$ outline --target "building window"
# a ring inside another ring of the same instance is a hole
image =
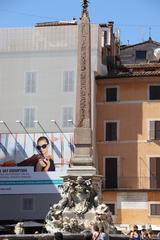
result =
[[[106,88],[106,102],[112,102],[117,101],[117,87],[108,87],[110,88]]]
[[[106,122],[106,127],[105,131],[106,129],[105,136],[105,141],[117,141],[117,122]]]
[[[117,168],[117,157],[107,157],[105,160],[105,188],[117,188],[118,184]]]
[[[72,71],[64,71],[63,76],[63,91],[66,92],[73,92],[74,90],[74,72]]]
[[[109,209],[113,216],[114,214],[115,216],[115,204],[113,203],[106,203],[106,204],[109,208]]]
[[[37,73],[35,72],[26,72],[25,75],[25,92],[26,94],[31,93],[36,93],[37,84],[36,80],[37,82]]]
[[[150,157],[150,161],[149,159],[150,165],[150,188],[156,188],[154,189],[160,188],[160,174],[159,176],[160,170],[160,157]]]
[[[160,121],[150,121],[149,124],[149,140],[160,140]]]
[[[150,215],[157,216],[159,216],[160,214],[160,204],[158,203],[153,203],[155,204],[150,204]]]
[[[34,203],[33,198],[23,198],[22,201],[22,210],[27,211],[32,211],[34,208]]]
[[[73,123],[70,121],[67,120],[73,120],[73,107],[65,107],[63,108],[63,112],[62,119],[63,117],[62,122],[62,126],[65,127],[73,127]]]
[[[136,51],[136,59],[138,60],[139,59],[143,60],[146,59],[146,51]]]
[[[160,100],[160,85],[153,85],[149,86],[149,99],[152,100]]]
[[[33,128],[34,127],[35,113],[35,108],[25,108],[24,111],[24,126],[27,128]]]

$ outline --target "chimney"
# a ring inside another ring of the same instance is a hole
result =
[[[111,55],[110,55],[114,63],[115,55],[115,50],[114,37],[113,30],[114,22],[113,21],[109,21],[108,23],[108,27],[110,32],[110,43],[111,51]]]

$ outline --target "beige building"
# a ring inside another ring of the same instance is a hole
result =
[[[160,43],[155,41],[150,37],[147,41],[139,43],[132,45],[122,45],[120,49],[121,63],[124,64],[130,64],[141,63],[145,63],[152,62],[156,60],[156,58],[154,54],[154,51],[155,49],[160,47]]]
[[[106,202],[111,208],[117,224],[150,224],[155,228],[159,225],[160,209],[160,179],[159,175],[160,169],[160,63],[151,63],[149,64],[134,64],[122,66],[118,73],[109,74],[108,76],[96,76],[97,88],[97,97],[96,102],[97,116],[96,141],[98,161],[98,166],[99,174],[104,175],[103,188],[103,197]]]

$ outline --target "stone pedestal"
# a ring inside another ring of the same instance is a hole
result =
[[[74,132],[75,142],[75,149],[74,156],[72,162],[72,167],[68,169],[68,175],[77,176],[79,175],[84,176],[91,176],[96,174],[96,168],[93,166],[94,162],[92,154],[91,135],[91,128],[75,128]]]
[[[67,172],[68,172],[68,175],[73,176],[80,176],[78,175],[83,176],[88,176],[88,179],[91,175],[92,176],[96,174],[96,170],[95,167],[89,166],[71,166],[73,167],[69,168]]]

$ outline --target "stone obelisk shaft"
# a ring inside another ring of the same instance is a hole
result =
[[[78,41],[79,39],[78,48],[78,69],[77,73],[78,73],[77,79],[78,77],[77,86],[76,107],[76,127],[79,128],[91,128],[91,61],[90,56],[91,52],[90,47],[91,47],[90,38],[90,26],[89,19],[86,14],[85,12],[82,17],[81,22],[79,26],[79,30]]]
[[[91,118],[91,41],[90,26],[90,22],[87,9],[88,5],[88,1],[83,0],[83,5],[82,15],[78,30],[78,52],[77,81],[76,104],[76,110],[75,127],[74,132],[75,150],[73,162],[73,166],[69,169],[68,173],[71,174],[88,175],[88,174],[92,175],[96,173],[96,169],[93,167],[94,163],[92,153],[92,141]]]

